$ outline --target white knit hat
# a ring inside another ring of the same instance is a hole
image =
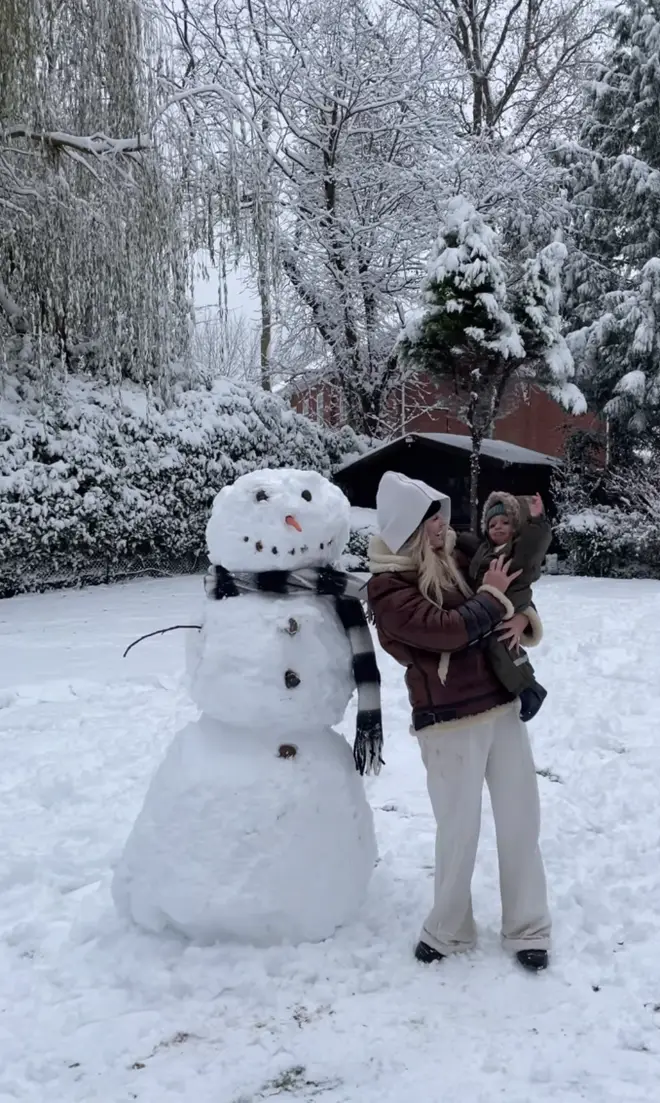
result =
[[[439,503],[439,510],[447,525],[450,521],[451,511],[451,501],[449,497],[423,482],[389,470],[382,477],[378,488],[376,502],[379,531],[384,542],[392,552],[397,553],[416,530],[434,503]]]

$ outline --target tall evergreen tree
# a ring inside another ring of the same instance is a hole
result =
[[[626,0],[612,18],[613,50],[594,75],[587,92],[586,117],[578,143],[567,151],[569,189],[575,206],[575,246],[566,283],[568,305],[574,330],[568,340],[576,359],[580,381],[592,404],[611,418],[620,438],[631,430],[644,432],[660,423],[660,0]]]
[[[409,316],[399,342],[402,358],[443,384],[457,416],[467,427],[472,441],[470,503],[472,527],[477,528],[480,455],[483,440],[492,436],[498,416],[504,412],[506,399],[513,396],[518,385],[525,382],[540,385],[574,412],[583,412],[584,399],[573,381],[573,361],[561,332],[560,314],[561,292],[560,277],[566,251],[561,243],[552,243],[529,259],[503,255],[498,236],[469,201],[458,196],[449,202],[423,285],[423,305]]]

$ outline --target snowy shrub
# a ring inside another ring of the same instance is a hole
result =
[[[374,510],[352,507],[351,512],[351,529],[348,543],[342,557],[342,567],[348,571],[369,571],[368,549],[370,538],[377,530],[376,514]]]
[[[643,577],[660,578],[660,517],[653,519],[637,511],[629,512],[614,507],[601,506],[564,518],[558,527],[557,534],[568,557],[568,566],[573,574],[600,577],[638,578]]]
[[[568,566],[575,574],[623,578],[660,577],[660,460],[652,452],[643,459],[639,456],[630,464],[617,470],[604,471],[593,463],[594,443],[587,438],[576,441],[577,449],[571,450],[559,499],[561,517],[557,535],[568,557]]]
[[[368,571],[368,552],[369,534],[364,530],[358,530],[352,529],[349,536],[349,540],[342,557],[342,565],[344,570],[351,571]]]
[[[252,385],[220,381],[212,391],[184,391],[166,410],[151,409],[140,391],[125,391],[121,400],[107,392],[78,382],[54,396],[46,407],[22,384],[14,384],[0,408],[0,593],[5,595],[56,581],[67,582],[118,575],[127,564],[142,564],[158,571],[205,563],[205,527],[214,495],[224,485],[254,468],[292,466],[316,470],[327,475],[350,454],[363,452],[365,445],[349,430],[325,431],[286,406],[280,399]]]

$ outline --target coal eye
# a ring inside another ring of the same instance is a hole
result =
[[[256,502],[268,501],[268,495],[266,491],[262,489],[257,491],[256,496]]]
[[[301,493],[301,497],[308,502],[312,500],[312,495],[310,491],[309,490],[305,490]]]

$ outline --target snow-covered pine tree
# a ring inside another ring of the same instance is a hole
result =
[[[412,314],[403,331],[400,347],[404,359],[412,362],[419,370],[449,384],[458,416],[467,424],[472,441],[470,503],[472,528],[476,531],[478,520],[478,489],[481,442],[491,435],[497,413],[511,377],[524,357],[524,347],[514,321],[506,307],[506,280],[495,234],[468,200],[458,197],[450,202],[432,254],[423,288],[424,305]]]
[[[158,108],[159,39],[156,16],[148,10],[147,0],[2,0],[0,7],[0,350],[5,367],[33,365],[49,393],[48,374],[54,370],[77,368],[116,381],[126,377],[167,390],[172,365],[181,357],[187,340],[186,297],[188,278],[186,238],[181,221],[184,192],[168,164],[178,156],[173,140],[164,148],[150,126]]]
[[[562,272],[567,256],[567,250],[563,242],[555,241],[540,249],[536,255],[517,265],[509,261],[508,270],[513,269],[509,284],[513,305],[513,312],[525,350],[525,359],[520,368],[520,377],[543,387],[553,399],[575,414],[586,410],[585,399],[574,380],[575,371],[573,359],[562,331]]]
[[[566,151],[569,185],[575,208],[575,249],[571,256],[567,284],[567,303],[574,329],[568,340],[578,365],[579,380],[592,405],[610,418],[619,447],[630,432],[643,433],[660,422],[660,0],[625,0],[612,15],[613,46],[588,87],[585,122],[578,143]]]
[[[467,426],[472,441],[470,501],[472,528],[477,529],[481,442],[491,436],[504,404],[522,380],[540,385],[575,413],[585,409],[582,395],[572,381],[573,363],[560,329],[560,272],[566,250],[558,242],[547,246],[529,260],[503,256],[497,234],[468,200],[456,196],[448,205],[423,284],[423,305],[409,316],[398,343],[403,359],[446,385],[455,413]]]

